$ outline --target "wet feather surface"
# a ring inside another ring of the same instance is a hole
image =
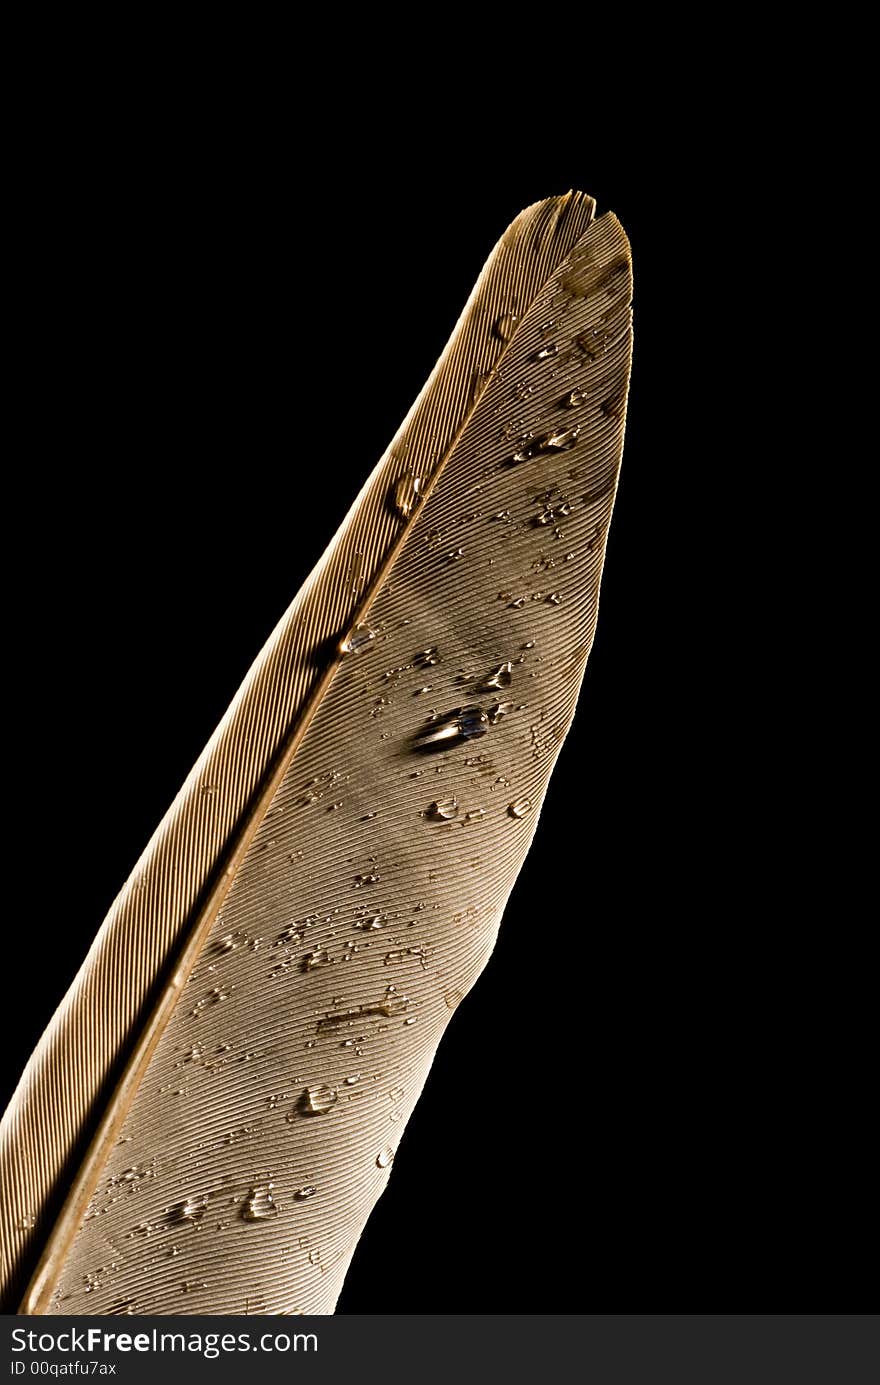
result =
[[[364,1223],[389,1178],[398,1147],[447,1023],[485,965],[507,900],[539,818],[548,778],[570,723],[594,633],[603,560],[621,453],[631,345],[631,282],[627,241],[613,214],[594,219],[591,199],[574,194],[530,207],[509,229],[490,260],[437,369],[322,560],[277,629],[119,898],[3,1120],[4,1283],[13,1308],[42,1252],[23,1310],[41,1313],[331,1313]],[[151,990],[174,961],[156,1012],[145,1012]],[[60,1219],[47,1215],[58,1186],[72,1188]],[[97,1132],[87,1160],[72,1157],[86,1129]],[[107,1081],[122,1068],[121,1083],[108,1100]]]

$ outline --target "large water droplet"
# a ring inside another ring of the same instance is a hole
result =
[[[376,1163],[378,1167],[383,1169],[389,1166],[392,1162],[394,1158],[394,1152],[392,1148],[386,1147],[376,1156]]]
[[[355,627],[347,637],[343,639],[339,647],[342,654],[359,653],[368,647],[375,639],[375,631],[367,625],[360,625]]]
[[[494,324],[494,331],[497,338],[503,342],[509,341],[515,332],[519,319],[517,314],[513,312],[507,312],[499,317]]]
[[[338,1094],[335,1089],[323,1084],[307,1087],[300,1098],[298,1105],[301,1114],[308,1116],[315,1116],[327,1114],[337,1102]]]
[[[480,737],[485,734],[488,728],[488,717],[480,707],[474,705],[452,710],[415,737],[414,744],[421,748]]]
[[[423,483],[422,478],[409,474],[405,474],[396,481],[393,492],[394,506],[401,517],[406,518],[410,516],[421,498]]]
[[[525,797],[521,797],[510,803],[507,810],[511,817],[517,819],[523,819],[532,809],[532,805],[530,800]]]
[[[426,810],[426,816],[435,821],[449,821],[455,819],[458,815],[458,804],[456,798],[452,797],[446,799],[433,801]]]
[[[268,1219],[278,1214],[278,1207],[274,1200],[272,1189],[275,1185],[270,1182],[268,1184],[253,1188],[246,1199],[240,1215],[243,1220],[252,1222]]]

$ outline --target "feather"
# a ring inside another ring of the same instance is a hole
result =
[[[504,906],[535,830],[550,773],[570,723],[595,628],[600,578],[622,447],[631,345],[629,244],[613,213],[595,219],[592,198],[572,193],[531,206],[514,221],[491,254],[435,370],[320,561],[272,635],[124,886],[28,1065],[0,1126],[2,1277],[5,1310],[29,1313],[332,1313],[360,1233],[390,1174],[391,1162],[447,1024],[491,954]]]

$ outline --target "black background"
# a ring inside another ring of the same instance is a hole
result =
[[[847,1174],[860,1158],[849,1090],[842,1095],[828,1047],[838,1013],[812,937],[759,869],[774,847],[761,827],[764,787],[734,767],[744,739],[739,680],[755,674],[749,595],[730,601],[730,569],[746,570],[760,519],[729,502],[738,457],[714,391],[742,317],[717,299],[717,282],[737,258],[728,215],[740,171],[728,153],[723,188],[684,131],[645,130],[640,143],[593,130],[585,109],[547,154],[520,134],[498,153],[479,127],[412,155],[389,131],[308,165],[286,135],[201,117],[172,132],[145,119],[117,132],[106,117],[55,126],[16,213],[23,235],[14,277],[26,300],[14,356],[23,419],[20,493],[7,511],[7,538],[25,545],[7,580],[11,694],[9,797],[20,826],[7,867],[23,898],[6,919],[7,998],[22,1009],[2,1045],[8,1091],[72,976],[104,913],[274,624],[315,562],[433,365],[490,248],[515,214],[534,199],[579,186],[620,217],[633,244],[636,351],[621,485],[609,542],[599,627],[578,714],[489,967],[453,1022],[345,1285],[339,1312],[566,1313],[643,1305],[742,1306],[800,1302],[815,1289],[826,1305],[857,1284],[840,1236],[857,1215]]]

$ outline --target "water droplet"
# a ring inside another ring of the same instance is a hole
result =
[[[390,1147],[386,1147],[376,1156],[376,1163],[379,1168],[386,1168],[391,1164],[394,1158],[394,1151]]]
[[[536,518],[534,522],[536,526],[545,526],[558,523],[559,519],[566,517],[571,513],[571,506],[569,502],[562,502],[560,503],[546,506],[544,510]]]
[[[578,389],[574,389],[560,401],[562,406],[568,408],[575,408],[580,406],[586,402],[588,396],[585,391]]]
[[[350,1086],[356,1085],[360,1081],[361,1073],[353,1074],[345,1078],[345,1085]]]
[[[423,479],[407,473],[396,480],[393,493],[394,507],[400,516],[406,518],[410,516],[422,497]]]
[[[561,451],[568,450],[576,445],[579,434],[579,425],[569,429],[556,429],[537,436],[526,444],[514,454],[512,461],[516,463],[525,461],[550,451]]]
[[[300,1113],[307,1116],[316,1116],[328,1113],[336,1103],[338,1099],[338,1094],[335,1089],[323,1084],[307,1087],[300,1098],[298,1105]]]
[[[308,1252],[308,1257],[309,1263],[315,1266],[320,1265],[320,1251],[316,1249],[313,1249]]]
[[[414,738],[414,744],[420,748],[457,741],[476,738],[486,734],[488,723],[487,715],[480,707],[472,705],[452,710]]]
[[[196,1004],[190,1012],[192,1016],[199,1016],[206,1007],[226,1001],[234,990],[233,986],[219,985],[214,987],[200,1000]]]
[[[207,1195],[190,1195],[167,1210],[168,1219],[173,1223],[180,1224],[189,1223],[193,1224],[199,1221],[204,1215],[207,1208]]]
[[[468,811],[465,815],[464,820],[465,823],[475,823],[483,820],[486,815],[485,810],[481,807],[476,809]]]
[[[363,885],[375,883],[379,880],[379,876],[378,872],[369,872],[356,875],[354,879],[354,888],[361,888]]]
[[[302,970],[308,972],[329,961],[329,955],[326,949],[319,949],[308,953],[302,962]]]
[[[425,668],[437,665],[440,660],[439,652],[436,647],[430,647],[421,651],[414,656],[412,663],[415,668]]]
[[[457,561],[461,559],[464,551],[462,547],[451,551],[447,554],[447,558],[451,561]]]
[[[494,331],[497,338],[503,342],[509,341],[515,332],[519,319],[518,315],[513,312],[507,312],[499,317],[494,324]]]
[[[512,681],[512,665],[509,660],[501,665],[486,677],[481,686],[485,690],[499,689],[509,687]]]
[[[381,916],[375,915],[356,920],[353,926],[364,931],[374,931],[384,927],[385,921]]]
[[[523,797],[515,800],[508,805],[507,811],[512,818],[521,819],[531,812],[532,806],[531,801],[527,798]]]
[[[240,1215],[243,1220],[252,1222],[268,1219],[278,1214],[278,1207],[274,1200],[272,1191],[274,1184],[270,1182],[266,1185],[253,1188],[246,1199]]]
[[[506,715],[514,709],[514,704],[511,702],[499,702],[490,707],[487,714],[490,724],[495,726]]]
[[[26,1213],[19,1218],[17,1222],[18,1229],[23,1230],[30,1230],[36,1225],[36,1216],[32,1213]]]
[[[435,821],[449,821],[455,819],[458,815],[458,804],[456,799],[453,797],[432,802],[426,810],[425,816]]]
[[[339,647],[341,654],[358,653],[368,647],[375,639],[375,631],[367,625],[358,625],[341,643]]]
[[[533,359],[539,361],[553,357],[557,355],[559,348],[557,343],[551,343],[535,352]]]
[[[550,592],[545,599],[547,604],[560,605],[562,601],[561,595],[557,592]]]
[[[295,1200],[300,1201],[306,1200],[314,1196],[317,1192],[317,1188],[312,1185],[305,1185],[297,1190],[294,1195]]]
[[[404,1024],[406,1026],[412,1026],[417,1022],[416,1017],[412,1016],[405,1019]]]

